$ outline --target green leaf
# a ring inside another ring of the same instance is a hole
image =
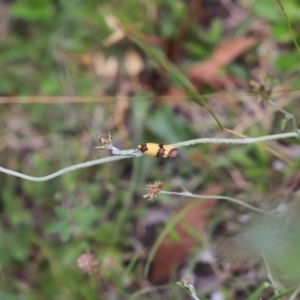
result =
[[[281,292],[277,295],[270,299],[272,300],[276,300],[283,299],[281,298],[287,295],[292,293],[296,288],[291,288],[287,290],[282,292]]]
[[[268,282],[265,282],[263,283],[250,295],[251,296],[246,299],[249,300],[255,300],[260,299],[260,297],[263,291],[271,286],[270,285]]]
[[[209,42],[213,44],[217,44],[220,40],[220,39],[222,32],[222,23],[220,19],[214,19],[211,25],[209,33]]]
[[[287,116],[285,116],[285,118],[281,120],[280,125],[282,132],[284,130],[287,122],[290,118]]]
[[[265,0],[263,1],[259,0],[255,0],[252,5],[253,5],[254,12],[259,16],[270,21],[279,21],[283,20],[283,17],[277,5],[273,5],[274,3],[274,1],[270,0]]]
[[[279,72],[291,72],[294,70],[298,70],[299,68],[299,57],[298,53],[294,52],[290,53],[291,52],[282,54],[279,56],[278,57],[275,62],[275,66]]]
[[[227,154],[227,159],[231,161],[231,163],[237,163],[241,165],[249,168],[253,168],[253,159],[250,158],[246,150],[247,149],[230,149]]]
[[[47,1],[43,1],[41,0],[39,1],[19,1],[15,2],[11,5],[10,6],[10,12],[13,16],[18,18],[21,19],[29,21],[36,21],[38,20],[43,21],[48,20],[52,17],[54,16],[54,9],[52,6],[51,2]]]
[[[68,224],[69,225],[64,227],[62,233],[61,231],[60,237],[63,242],[67,242],[69,240],[72,233],[72,227]]]
[[[162,105],[160,109],[155,112],[151,117],[146,119],[146,126],[157,136],[163,139],[162,143],[170,143],[178,142],[178,140],[183,139],[187,136],[192,136],[192,132],[189,126],[179,119],[173,112],[171,106],[166,104],[167,105]],[[160,141],[148,141],[151,142],[157,142],[161,143]]]
[[[198,58],[202,58],[206,56],[207,54],[207,49],[200,44],[199,42],[195,41],[187,41],[184,43],[184,47],[186,51]]]
[[[62,231],[67,225],[68,227],[68,224],[64,221],[58,221],[54,222],[48,225],[46,229],[46,232],[50,234],[58,233]]]

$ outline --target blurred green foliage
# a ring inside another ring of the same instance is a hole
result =
[[[254,1],[254,11],[257,15],[262,17],[269,21],[271,25],[270,30],[271,37],[277,41],[279,45],[282,45],[282,50],[279,54],[275,60],[274,65],[279,72],[283,72],[286,74],[290,74],[299,68],[299,53],[296,52],[297,48],[293,41],[293,37],[294,37],[299,46],[300,41],[300,37],[298,28],[299,26],[299,2],[295,0],[285,0],[281,2],[288,17],[288,21],[293,29],[293,32],[290,31],[288,24],[285,20],[284,14],[283,13],[278,5],[273,5],[273,2],[270,0],[265,1]],[[284,47],[289,44],[293,45],[294,50]]]

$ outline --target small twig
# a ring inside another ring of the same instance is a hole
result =
[[[188,192],[175,192],[161,191],[160,194],[175,195],[179,196],[195,198],[204,199],[211,199],[222,200],[226,200],[230,202],[235,203],[257,212],[264,214],[271,214],[271,212],[266,211],[262,209],[255,207],[240,200],[233,198],[224,196],[214,195],[198,195]]]
[[[96,146],[95,149],[106,150],[107,150],[111,151],[113,155],[120,156],[126,156],[126,155],[139,157],[143,155],[143,153],[138,149],[125,149],[123,150],[119,149],[113,145],[113,141],[112,136],[109,131],[108,136],[107,140],[100,135],[97,135],[97,139],[98,138],[100,142],[100,146]]]
[[[299,57],[300,55],[300,51],[299,46],[295,37],[295,34],[293,30],[289,21],[289,19],[283,5],[282,4],[280,0],[277,0],[277,2],[279,5],[283,13],[285,18],[291,35],[294,43],[296,47]]]
[[[253,138],[239,139],[225,139],[207,138],[197,139],[176,143],[171,145],[178,148],[180,147],[187,146],[189,146],[199,144],[209,143],[220,144],[249,144],[266,141],[282,139],[286,138],[297,137],[298,133],[294,132],[290,132],[288,133],[284,133]]]

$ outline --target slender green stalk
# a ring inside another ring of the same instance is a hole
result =
[[[147,287],[136,292],[129,297],[128,300],[141,299],[141,296],[148,293],[157,291],[159,290],[170,289],[170,285],[168,283],[167,285],[155,286],[153,286]]]
[[[167,223],[167,225],[160,234],[156,241],[155,242],[147,258],[145,265],[144,271],[144,275],[147,277],[149,273],[151,263],[160,245],[167,235],[173,229],[176,224],[180,222],[185,215],[192,209],[200,203],[196,201],[191,203],[182,209],[171,221]]]
[[[122,202],[123,206],[115,221],[114,228],[112,233],[111,242],[113,247],[116,247],[117,242],[120,240],[120,235],[121,235],[123,231],[122,229],[125,225],[129,214],[132,201],[134,192],[135,192],[136,188],[136,183],[137,185],[139,175],[137,165],[137,160],[133,161],[133,171],[131,174],[131,179],[128,186]]]
[[[283,297],[288,295],[292,293],[295,288],[293,287],[294,288],[290,288],[282,292],[278,293],[279,294],[274,296],[269,300],[280,300],[285,299],[287,298],[283,298]],[[290,298],[293,297],[294,293],[287,299],[290,300],[295,300],[295,298]],[[296,296],[297,295],[299,291],[298,289],[294,292],[296,292]]]
[[[277,105],[272,100],[268,100],[268,103],[274,107],[279,111],[286,115],[289,119],[291,119],[293,124],[294,130],[297,133],[298,137],[299,138],[300,138],[300,134],[299,130],[297,126],[296,118],[291,114]]]
[[[300,290],[300,285],[292,294],[288,299],[289,300],[293,300],[297,299],[298,294],[299,296]]]
[[[260,297],[264,290],[270,286],[271,285],[267,282],[263,282],[252,294],[252,295],[247,298],[247,300],[255,300],[260,299]]]
[[[294,43],[296,47],[299,57],[300,55],[300,49],[296,39],[288,17],[285,10],[283,5],[282,4],[280,0],[277,0],[277,4],[278,3],[280,7],[283,12],[284,15],[290,32]]]

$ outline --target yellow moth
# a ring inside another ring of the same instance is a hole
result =
[[[158,144],[154,143],[145,143],[137,146],[140,151],[147,155],[152,156],[167,158],[175,158],[178,154],[178,149],[173,147],[174,146]]]

